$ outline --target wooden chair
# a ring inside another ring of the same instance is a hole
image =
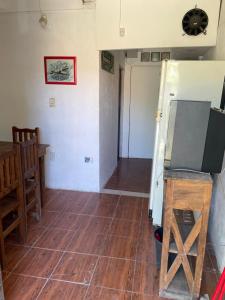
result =
[[[41,199],[40,188],[40,172],[39,168],[40,168],[37,156],[37,149],[35,149],[35,154],[33,151],[33,154],[35,158],[35,165],[31,166],[30,167],[30,172],[32,168],[36,170],[34,178],[27,178],[29,172],[25,169],[27,168],[26,161],[29,161],[29,157],[30,156],[25,153],[24,154],[22,149],[21,148],[22,160],[23,176],[24,180],[24,184],[32,183],[35,185],[26,190],[26,186],[24,192],[24,194],[26,199],[25,204],[25,212],[26,217],[29,210],[33,208],[34,204],[36,205],[36,211],[37,215],[36,216],[38,220],[41,214],[41,207],[39,207],[39,199]],[[32,147],[32,142],[27,144],[26,143],[27,141],[31,141],[35,136],[36,140],[36,144],[40,144],[40,129],[37,127],[33,129],[27,128],[19,128],[13,125],[12,130],[13,142],[17,142],[22,143],[21,147],[25,149],[30,143],[30,151]],[[29,201],[29,195],[32,190],[35,195],[33,198],[33,201]],[[25,175],[24,172],[28,172]],[[27,218],[26,220],[26,225],[27,223]],[[27,153],[29,154],[29,150]],[[36,145],[35,148],[37,148]]]
[[[37,143],[40,144],[40,130],[37,126],[35,129],[23,128],[20,129],[14,126],[13,125],[12,130],[13,142],[23,142],[31,139],[35,136],[37,139]]]
[[[5,249],[5,239],[11,232],[17,228],[19,229],[18,231],[21,241],[24,242],[25,238],[25,221],[23,212],[24,207],[23,203],[24,199],[23,195],[22,174],[21,170],[20,149],[19,145],[14,145],[14,150],[4,154],[0,156],[0,241],[1,247],[0,251],[1,257],[1,263],[4,269],[7,262],[6,258]],[[11,193],[15,193],[15,197],[11,196]]]
[[[19,143],[20,145],[21,156],[22,168],[22,174],[24,193],[24,206],[26,225],[26,231],[27,229],[27,215],[29,211],[35,207],[36,213],[35,215],[38,221],[41,216],[41,206],[40,183],[39,169],[38,150],[38,146],[37,139],[34,135],[34,137],[28,140]]]

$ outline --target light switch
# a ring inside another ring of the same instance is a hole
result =
[[[56,105],[56,103],[55,98],[50,98],[49,101],[49,107],[55,107]]]
[[[126,32],[125,28],[124,27],[120,27],[120,36],[123,37],[125,36]]]

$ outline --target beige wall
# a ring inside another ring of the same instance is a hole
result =
[[[216,44],[216,39],[220,0],[190,0],[186,1],[176,0],[170,0],[168,3],[163,0],[96,0],[96,15],[97,37],[97,45],[98,49],[133,49],[167,47],[190,47],[213,46]],[[186,12],[196,6],[207,11],[210,21],[207,30],[207,35],[200,35],[196,37],[191,37],[187,35],[183,35],[183,30],[181,25],[182,19]],[[121,36],[121,28],[125,30],[124,36]]]

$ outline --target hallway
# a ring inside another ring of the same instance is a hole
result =
[[[150,193],[150,185],[151,175],[152,161],[151,159],[127,158],[120,158],[118,162],[118,166],[109,180],[105,186],[105,189],[125,191],[140,193]]]

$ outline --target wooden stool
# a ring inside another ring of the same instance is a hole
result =
[[[195,299],[199,298],[201,283],[203,266],[207,234],[208,222],[212,190],[212,180],[210,175],[201,173],[174,171],[167,171],[165,175],[166,181],[166,194],[164,216],[164,230],[160,278],[160,296],[172,299]],[[171,267],[168,263],[169,253],[176,254]]]

